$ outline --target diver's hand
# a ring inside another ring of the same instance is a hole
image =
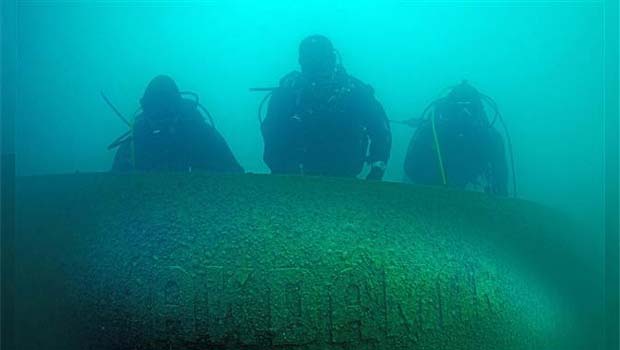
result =
[[[366,178],[366,180],[376,181],[380,181],[383,177],[385,170],[386,167],[385,162],[375,162],[371,165],[371,169]]]
[[[424,121],[424,119],[422,118],[410,118],[412,119],[402,120],[390,120],[390,122],[404,125],[408,126],[412,128],[418,128]]]
[[[404,123],[412,128],[417,128],[421,125],[424,120],[423,118],[414,118],[404,121]]]

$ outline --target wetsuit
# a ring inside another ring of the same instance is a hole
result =
[[[279,88],[274,91],[262,128],[264,140],[264,160],[273,173],[302,174],[332,176],[355,177],[362,171],[365,161],[371,164],[379,162],[387,163],[390,154],[391,140],[391,133],[388,120],[382,106],[375,98],[373,89],[369,86],[343,72],[336,73],[328,80],[311,82],[302,73],[294,72],[282,78]]]
[[[120,145],[116,154],[112,170],[119,172],[134,171],[189,171],[198,170],[218,172],[244,172],[236,160],[225,140],[215,128],[205,122],[194,101],[183,99],[181,105],[181,110],[173,116],[167,116],[163,118],[152,118],[144,114],[138,115],[134,124],[132,137]]]
[[[445,113],[440,109],[436,112],[435,127],[441,156],[448,186],[464,189],[470,187],[479,188],[489,193],[507,196],[507,168],[503,138],[494,128],[490,126],[485,116],[463,118]],[[439,185],[443,182],[440,169],[440,165],[430,118],[420,125],[410,142],[404,166],[404,170],[409,179],[415,183],[430,185]]]

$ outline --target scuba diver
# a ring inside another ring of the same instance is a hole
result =
[[[267,95],[259,108],[259,116],[264,143],[264,160],[273,174],[300,174],[345,177],[356,177],[362,170],[367,162],[370,166],[370,171],[366,178],[370,180],[381,180],[383,176],[390,153],[391,143],[391,132],[388,120],[382,106],[375,98],[373,89],[357,79],[347,74],[337,58],[338,54],[327,37],[315,35],[303,40],[299,47],[299,62],[302,72],[294,71],[281,79],[279,87],[274,89],[252,89],[256,91],[272,90],[271,94]],[[270,98],[266,118],[262,119],[263,104]]]
[[[215,128],[211,117],[207,110],[199,103],[197,95],[192,93],[180,92],[173,79],[163,74],[154,78],[148,85],[140,102],[140,108],[137,112],[133,125],[120,114],[103,94],[104,98],[117,115],[131,127],[129,131],[116,140],[108,149],[118,148],[112,168],[112,172],[145,171],[188,171],[197,170],[238,173],[243,171],[224,139]],[[193,99],[184,98],[183,95],[192,95]],[[206,123],[203,113],[208,117],[210,123]]]
[[[498,119],[505,128],[504,121],[494,101],[489,97],[480,93],[467,82],[464,81],[451,90],[448,95],[433,102],[426,108],[421,117],[402,122],[417,129],[410,142],[404,166],[405,175],[414,183],[429,185],[445,185],[462,189],[481,189],[488,193],[501,196],[508,196],[508,169],[505,154],[504,139],[493,126]],[[517,195],[510,138],[506,129],[506,134],[512,170],[513,195]],[[485,101],[495,113],[492,121],[488,120],[485,110]]]

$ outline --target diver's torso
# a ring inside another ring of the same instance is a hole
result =
[[[484,182],[490,165],[491,158],[489,151],[493,147],[491,143],[492,129],[487,126],[455,120],[438,118],[435,126],[440,154],[438,154],[432,127],[430,121],[421,126],[417,131],[411,142],[407,156],[407,164],[406,171],[409,178],[415,183],[431,185],[437,185],[442,183],[439,156],[441,156],[444,171],[446,176],[447,184],[454,187],[463,188],[467,186],[485,186]]]
[[[364,104],[368,105],[365,99],[360,82],[346,75],[342,75],[336,79],[323,84],[307,83],[298,89],[289,91],[291,98],[295,98],[292,120],[299,125],[294,128],[298,132],[295,142],[300,155],[299,161],[304,173],[312,175],[355,176],[361,171],[364,163],[368,145],[368,138],[366,132],[367,121],[365,117]]]
[[[207,168],[203,145],[210,137],[210,128],[201,117],[198,111],[187,106],[180,115],[160,120],[153,120],[142,115],[137,118],[134,128],[134,158],[136,170],[147,171],[190,171],[194,168],[199,169]]]

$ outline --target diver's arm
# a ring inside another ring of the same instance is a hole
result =
[[[134,170],[133,158],[132,151],[132,146],[133,142],[131,138],[124,141],[118,148],[115,155],[111,171],[119,173],[128,172]]]
[[[419,130],[410,139],[405,158],[403,166],[403,170],[408,180],[415,182],[418,172],[419,174],[421,167],[420,161],[416,161],[416,156],[420,151],[416,148],[417,144],[417,138],[416,138],[419,134]]]
[[[273,174],[284,173],[293,173],[298,171],[298,161],[294,154],[295,151],[294,142],[296,132],[293,130],[292,123],[296,122],[293,118],[295,111],[295,103],[293,94],[287,89],[280,88],[275,90],[269,102],[267,114],[261,126],[261,129],[264,141],[264,150],[263,159]]]
[[[242,173],[245,171],[238,162],[226,141],[220,133],[217,130],[213,129],[212,130],[214,140],[213,144],[214,148],[214,157],[213,166],[219,171],[231,173]]]
[[[371,170],[367,178],[371,180],[381,180],[390,156],[392,137],[388,118],[381,104],[373,97],[369,107],[370,111],[368,121],[367,130],[370,141],[368,161],[371,166]]]
[[[187,134],[185,136],[191,145],[191,155],[190,166],[197,170],[203,170],[216,172],[233,173],[241,173],[245,171],[239,164],[223,136],[214,128],[202,120],[195,119],[194,121],[186,125]]]
[[[508,168],[506,158],[504,142],[500,134],[496,130],[492,130],[490,138],[490,143],[491,157],[490,161],[491,171],[491,187],[493,194],[501,196],[508,196]]]

